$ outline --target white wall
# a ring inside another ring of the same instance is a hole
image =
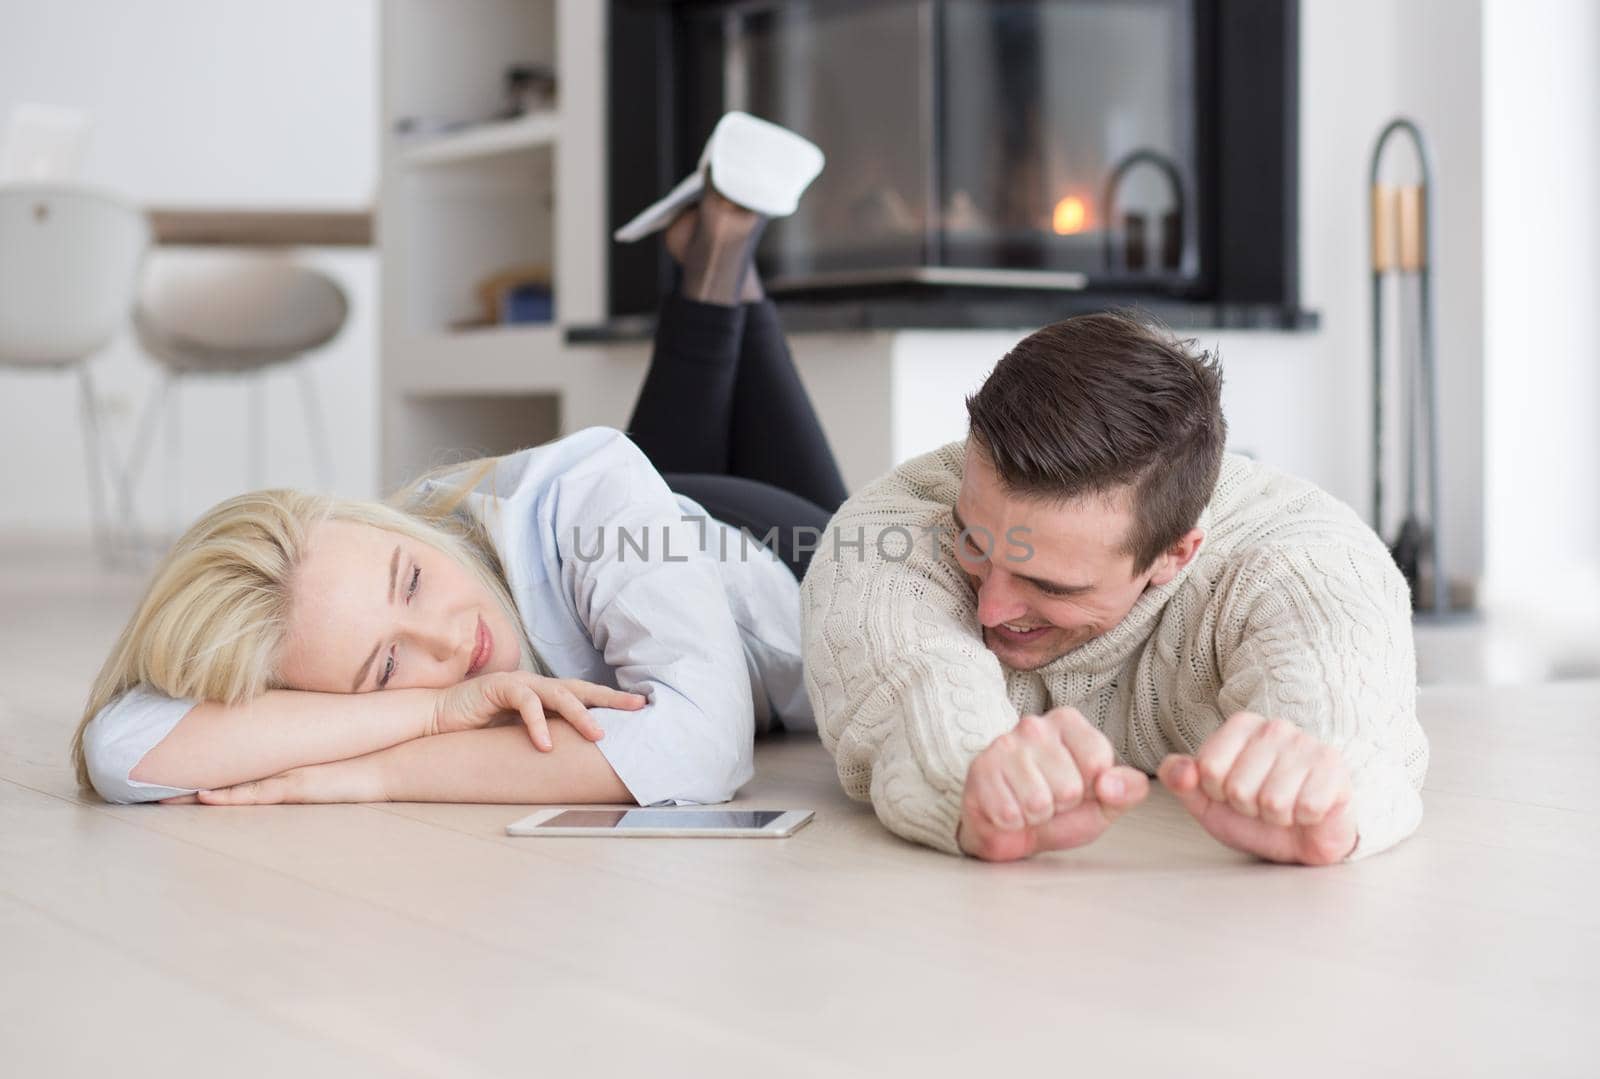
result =
[[[0,122],[15,102],[39,102],[84,108],[95,120],[84,179],[120,191],[145,204],[244,207],[366,207],[373,202],[376,130],[374,0],[139,0],[0,0]],[[88,517],[72,379],[0,372],[0,459],[6,462],[0,494],[0,529],[83,530]],[[307,252],[351,292],[352,316],[342,337],[312,360],[332,424],[336,488],[357,495],[372,493],[376,474],[374,269],[369,251]],[[243,433],[247,394],[239,385],[216,384],[185,391],[181,512],[188,517],[248,483]],[[270,380],[268,414],[274,442],[265,479],[272,484],[312,486],[314,479],[292,382],[278,374]],[[125,446],[151,380],[148,364],[125,339],[94,363],[107,395],[112,436]],[[145,521],[165,516],[159,453],[140,493]]]
[[[1589,0],[1484,0],[1487,327],[1488,593],[1496,605],[1530,614],[1534,623],[1563,619],[1600,623],[1600,352],[1593,325],[1600,300],[1600,6]]]
[[[1218,336],[1227,378],[1226,402],[1235,446],[1314,479],[1366,514],[1371,500],[1371,317],[1368,224],[1368,161],[1375,139],[1386,121],[1401,113],[1415,119],[1428,138],[1434,166],[1435,280],[1441,409],[1444,558],[1451,576],[1477,577],[1482,568],[1482,304],[1481,83],[1477,0],[1308,0],[1301,5],[1301,258],[1303,303],[1322,316],[1317,333],[1287,335],[1227,334]],[[1402,182],[1412,177],[1403,144],[1390,149],[1386,164]],[[1386,489],[1398,490],[1392,469]]]

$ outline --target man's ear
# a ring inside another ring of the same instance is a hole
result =
[[[1190,563],[1198,552],[1204,539],[1204,531],[1198,528],[1192,528],[1182,536],[1157,558],[1148,584],[1152,587],[1158,587],[1168,583],[1177,576],[1180,571]]]

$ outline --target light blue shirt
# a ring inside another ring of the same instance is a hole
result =
[[[532,646],[552,673],[646,694],[651,702],[641,711],[591,710],[607,735],[597,746],[640,805],[727,801],[753,773],[753,734],[778,718],[787,729],[815,729],[801,674],[799,585],[785,566],[756,540],[710,518],[696,502],[673,494],[642,452],[619,431],[591,427],[553,443],[507,456],[469,499],[469,508],[488,525]],[[129,774],[194,705],[141,687],[113,701],[89,723],[83,743],[93,785],[103,798],[116,803],[150,801],[193,791],[137,782]]]

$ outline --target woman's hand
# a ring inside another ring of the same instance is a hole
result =
[[[547,720],[559,716],[590,741],[599,741],[605,734],[586,709],[592,707],[637,710],[648,704],[646,697],[575,679],[553,679],[521,671],[483,675],[438,691],[428,734],[432,735],[480,728],[490,725],[498,715],[509,712],[519,714],[535,746],[546,753],[553,748]]]

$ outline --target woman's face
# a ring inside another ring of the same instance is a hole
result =
[[[290,689],[346,693],[399,688],[445,688],[482,673],[518,669],[520,634],[491,592],[450,556],[431,546],[373,526],[342,521],[325,521],[314,528],[295,579],[288,630],[279,674]]]

